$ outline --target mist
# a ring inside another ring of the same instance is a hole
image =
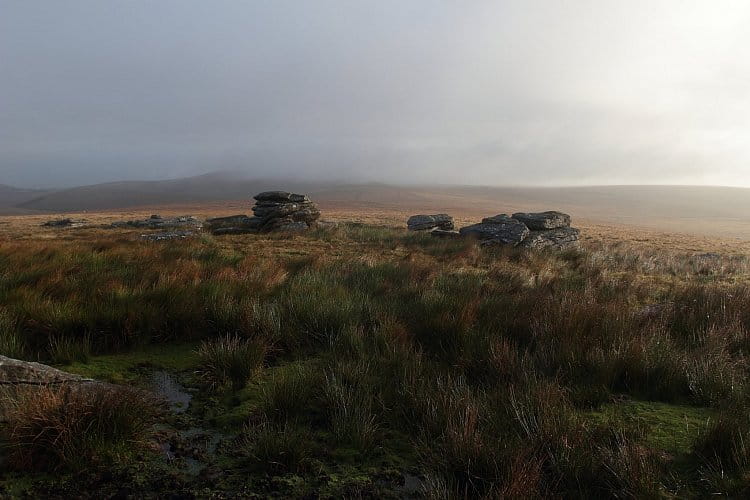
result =
[[[167,0],[31,2],[24,0],[0,1],[0,183],[28,187],[55,187],[134,179],[166,179],[228,169],[259,177],[290,177],[312,181],[427,183],[529,186],[616,184],[685,184],[750,186],[750,56],[750,4],[742,1],[504,1],[443,2],[427,1],[217,1]]]

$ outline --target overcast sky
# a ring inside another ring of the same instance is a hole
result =
[[[42,187],[96,183],[111,180],[168,178],[236,168],[258,176],[295,176],[319,180],[535,185],[672,183],[750,185],[750,1],[582,0],[559,1],[339,0],[196,1],[188,0],[0,0],[0,183]]]

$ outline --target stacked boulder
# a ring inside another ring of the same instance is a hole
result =
[[[577,228],[570,227],[571,217],[567,214],[555,211],[548,211],[539,213],[516,213],[511,217],[524,223],[530,230],[528,235],[521,244],[523,247],[535,249],[551,248],[560,250],[576,246],[578,244],[580,232]]]
[[[436,230],[445,231],[454,231],[454,222],[452,216],[445,214],[436,214],[434,215],[415,215],[410,217],[407,221],[407,227],[409,231],[432,231]]]
[[[320,216],[320,212],[317,207],[306,195],[291,193],[283,191],[271,191],[258,194],[254,198],[256,202],[253,208],[254,216],[238,215],[211,219],[207,221],[207,226],[213,234],[237,234],[282,231],[302,231],[315,226]]]
[[[461,228],[460,235],[474,237],[480,240],[483,245],[496,245],[519,246],[534,249],[541,249],[548,248],[561,250],[577,245],[579,237],[579,230],[570,226],[571,219],[569,215],[555,211],[535,213],[516,213],[511,216],[504,214],[484,218],[481,223]]]

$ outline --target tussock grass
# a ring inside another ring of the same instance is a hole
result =
[[[238,449],[255,467],[271,473],[301,472],[308,468],[313,454],[312,442],[304,429],[289,423],[276,424],[264,421],[255,425],[246,427],[239,441]]]
[[[244,339],[237,336],[226,335],[212,340],[204,341],[197,350],[201,375],[214,387],[219,387],[229,384],[234,391],[245,387],[252,375],[258,371],[262,366],[268,350],[268,345],[264,339]]]
[[[117,455],[131,453],[134,448],[145,443],[150,435],[155,413],[155,402],[147,394],[128,388],[92,384],[79,386],[48,387],[25,391],[13,398],[5,398],[2,403],[6,409],[6,423],[2,430],[8,466],[21,471],[44,471],[61,469],[80,470],[119,459]]]

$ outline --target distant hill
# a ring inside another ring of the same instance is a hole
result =
[[[606,186],[590,187],[534,188],[463,186],[398,186],[379,184],[336,185],[289,180],[249,179],[226,173],[214,173],[196,177],[162,181],[118,182],[51,191],[24,190],[0,185],[0,214],[83,212],[177,205],[187,206],[213,202],[248,200],[247,212],[251,206],[250,198],[260,191],[278,189],[307,193],[325,209],[345,208],[365,213],[380,210],[403,213],[446,212],[473,218],[505,212],[559,209],[592,223],[621,224],[652,228],[667,232],[688,232],[697,234],[731,236],[750,239],[750,189],[721,187],[673,186]]]
[[[18,205],[22,204],[30,200],[44,195],[46,192],[41,190],[37,190],[17,188],[11,186],[0,184],[0,214],[9,213],[22,213],[27,211],[19,208]]]
[[[265,189],[276,189],[280,186],[290,189],[305,189],[305,185],[301,183],[242,179],[222,174],[209,174],[200,176],[173,180],[155,181],[139,181],[117,182],[84,186],[44,193],[16,204],[17,207],[28,210],[51,212],[69,212],[92,211],[144,206],[198,203],[211,201],[230,200],[249,198],[254,194]]]

